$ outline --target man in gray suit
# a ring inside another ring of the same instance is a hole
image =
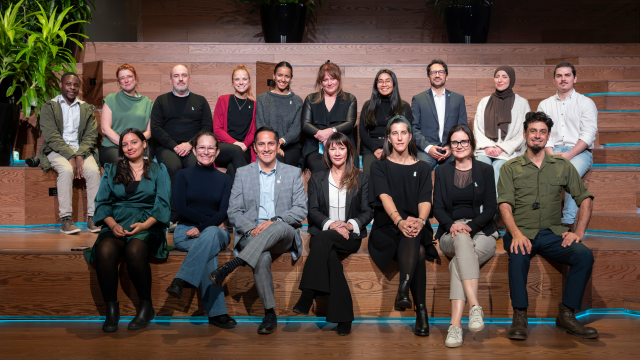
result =
[[[431,61],[427,68],[431,88],[413,97],[411,106],[413,113],[413,129],[414,137],[418,150],[418,159],[427,162],[433,170],[438,165],[452,160],[450,146],[445,141],[452,126],[463,124],[468,125],[466,108],[464,96],[445,89],[445,84],[448,78],[448,68],[444,61],[436,59]]]
[[[307,216],[307,198],[303,184],[301,170],[296,167],[290,166],[276,160],[279,146],[279,135],[273,128],[266,126],[256,130],[253,146],[259,160],[238,169],[231,192],[228,211],[229,220],[235,228],[234,245],[235,259],[217,268],[209,276],[215,286],[221,286],[225,278],[239,266],[248,266],[253,269],[255,285],[265,310],[265,316],[258,329],[259,334],[271,334],[278,323],[275,311],[274,287],[271,271],[272,254],[279,254],[290,251],[295,262],[302,254],[302,239],[299,230],[295,229]]]

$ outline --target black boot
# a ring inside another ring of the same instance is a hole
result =
[[[586,327],[578,321],[575,317],[574,310],[568,307],[561,302],[557,305],[559,305],[559,313],[556,319],[556,326],[561,329],[572,335],[588,339],[594,339],[600,337],[596,329],[590,327]]]
[[[416,321],[414,330],[414,334],[418,336],[429,336],[429,329],[428,316],[426,308],[424,304],[417,305],[416,314]]]
[[[167,293],[174,297],[178,299],[181,299],[183,287],[184,287],[185,283],[182,279],[176,278],[174,278],[171,284],[166,290]]]
[[[508,338],[516,340],[526,340],[528,336],[527,330],[528,326],[527,309],[525,308],[521,309],[513,307],[513,319],[512,324],[508,332]]]
[[[337,330],[337,334],[341,336],[346,336],[350,334],[352,322],[350,321],[348,322],[342,322],[338,323]]]
[[[144,300],[140,300],[139,310],[133,320],[129,323],[128,328],[130,330],[137,330],[145,328],[148,326],[150,321],[154,319],[155,315],[155,312],[152,305],[151,301]]]
[[[407,273],[406,279],[400,282],[397,294],[394,305],[394,309],[398,311],[402,311],[412,308],[412,302],[409,296],[409,291],[410,283],[409,276]]]
[[[105,303],[106,307],[106,316],[105,321],[101,329],[105,332],[114,332],[118,330],[118,323],[120,318],[119,301],[114,301]]]
[[[293,308],[293,312],[298,314],[307,315],[309,314],[310,309],[313,304],[313,300],[315,295],[314,291],[310,289],[304,289],[298,301]]]

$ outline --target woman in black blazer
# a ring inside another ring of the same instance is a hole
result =
[[[457,347],[462,345],[462,336],[461,319],[467,300],[470,306],[469,315],[469,330],[474,332],[484,329],[483,313],[478,301],[478,289],[479,267],[495,254],[497,234],[497,226],[494,220],[497,207],[494,176],[494,172],[491,166],[474,159],[475,141],[473,133],[467,125],[455,125],[449,133],[447,143],[451,145],[454,160],[438,167],[435,172],[435,189],[433,197],[433,214],[440,224],[435,237],[440,240],[440,248],[450,259],[450,298],[452,306],[452,314],[451,323],[445,343],[446,347]]]
[[[350,292],[338,254],[352,254],[360,249],[362,239],[367,236],[367,226],[373,218],[373,213],[368,203],[368,176],[353,165],[357,158],[354,149],[346,135],[337,132],[327,139],[323,160],[328,169],[311,175],[308,185],[308,231],[312,236],[310,242],[310,251],[306,261],[299,288],[303,292],[293,311],[307,316],[316,296],[328,295],[327,322],[338,322],[337,331],[339,335],[348,335],[354,318],[353,305]]]
[[[318,92],[308,95],[303,104],[302,115],[303,132],[305,136],[305,142],[302,153],[305,163],[305,167],[316,173],[326,170],[326,166],[323,160],[323,153],[326,149],[325,141],[334,133],[340,132],[346,135],[354,148],[356,148],[353,133],[357,115],[357,100],[352,94],[342,91],[340,67],[335,64],[328,62],[320,66],[315,86]],[[354,166],[359,169],[359,161],[354,160]]]

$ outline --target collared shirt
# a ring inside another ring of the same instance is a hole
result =
[[[53,100],[58,102],[61,106],[63,118],[63,140],[75,151],[77,151],[79,147],[78,135],[78,131],[80,119],[80,105],[85,103],[77,98],[69,105],[61,94],[53,99]]]
[[[267,221],[276,216],[275,209],[275,186],[277,174],[277,167],[278,163],[276,159],[276,166],[268,173],[262,170],[258,164],[259,172],[260,194],[260,201],[258,217],[258,224]]]
[[[172,88],[172,92],[174,96],[181,97],[186,97],[190,95],[190,89],[188,89],[188,91],[186,95],[182,96],[177,95],[173,89]]]
[[[445,122],[446,108],[446,88],[441,95],[437,95],[435,91],[432,90],[432,93],[438,119],[439,127],[439,138],[442,143]],[[432,145],[426,146],[425,152],[429,153],[428,152]]]
[[[347,190],[339,188],[330,172],[329,175],[329,220],[323,225],[323,230],[328,230],[330,225],[334,222],[339,221],[345,221],[353,225],[353,232],[358,235],[360,234],[359,224],[353,219],[346,220],[346,200]]]
[[[587,197],[593,198],[592,194],[588,191],[575,167],[567,160],[561,156],[547,154],[539,169],[525,153],[505,163],[501,168],[498,185],[498,203],[507,203],[512,206],[515,222],[521,232],[529,239],[534,239],[540,230],[548,229],[559,235],[567,231],[561,224],[562,189],[567,190],[565,196],[571,195],[578,206]],[[533,205],[536,201],[539,205],[539,209],[533,209]]]
[[[551,131],[551,136],[545,147],[552,147],[560,145],[573,147],[577,144],[578,140],[582,140],[588,145],[588,149],[593,149],[597,131],[597,119],[598,111],[594,102],[589,98],[576,92],[575,88],[570,95],[563,101],[557,94],[541,102],[538,107],[538,111],[543,111],[553,120],[554,124]]]

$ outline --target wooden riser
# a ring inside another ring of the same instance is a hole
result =
[[[622,167],[615,169],[600,168],[596,167],[591,169],[583,178],[585,184],[588,189],[595,197],[594,206],[594,212],[610,213],[618,213],[633,212],[637,210],[636,198],[636,194],[640,189],[640,169],[636,168],[628,168]],[[618,229],[617,231],[634,231]]]
[[[594,164],[640,164],[640,146],[609,146],[611,147],[597,148],[593,149],[593,156]],[[640,141],[636,138],[635,142]]]
[[[616,213],[604,212],[593,212],[589,225],[589,229],[599,230],[631,232],[640,233],[640,214],[636,212]],[[611,205],[607,211],[612,211],[616,210],[616,206]]]
[[[599,130],[597,134],[596,139],[595,146],[598,146],[602,144],[617,144],[636,143],[640,143],[640,129],[634,128],[630,129],[610,130]]]

